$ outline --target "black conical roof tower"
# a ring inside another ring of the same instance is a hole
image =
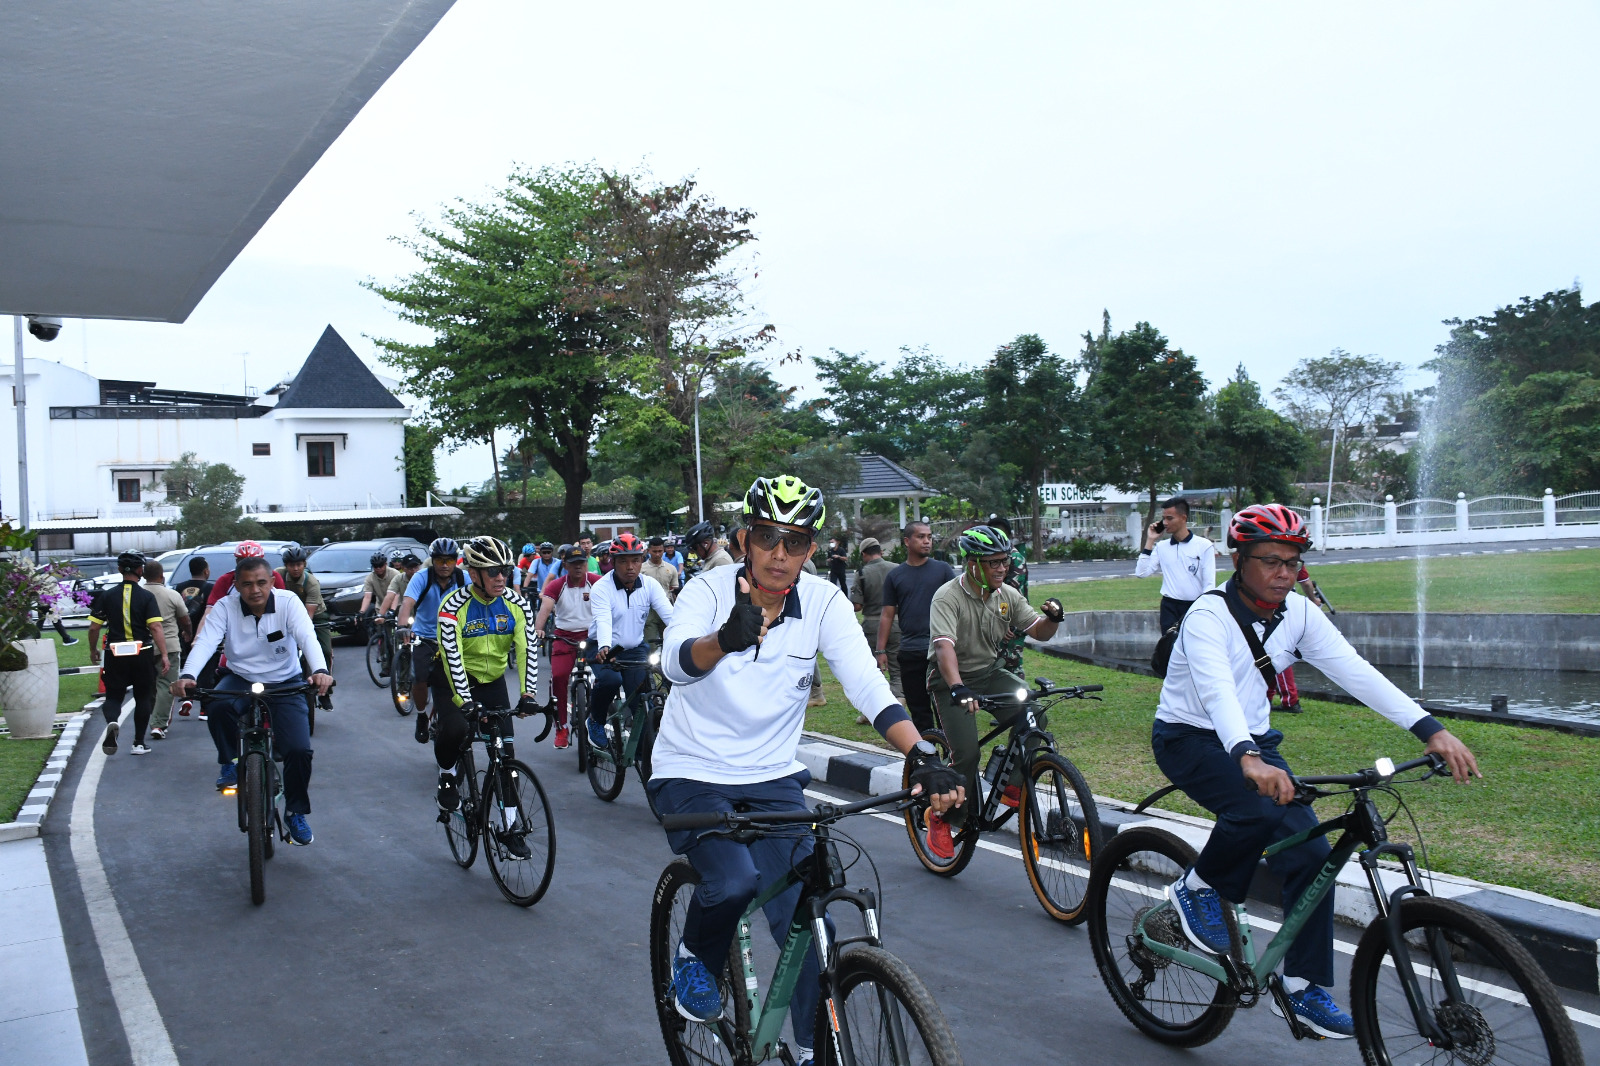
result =
[[[323,333],[296,376],[276,405],[278,409],[293,408],[395,409],[406,406],[389,392],[330,324]]]

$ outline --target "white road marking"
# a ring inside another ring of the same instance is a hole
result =
[[[1462,979],[1464,985],[1487,995],[1510,1002],[1525,1005],[1527,1001],[1520,992],[1472,979]],[[1600,1015],[1566,1005],[1566,1012],[1574,1022],[1600,1029]],[[1120,878],[1113,878],[1113,884],[1122,889],[1154,898],[1165,898],[1160,891]],[[1020,861],[1024,857],[1020,850],[979,838],[978,845],[981,849],[1003,854]],[[1282,928],[1282,924],[1251,914],[1250,927],[1275,934]],[[869,811],[869,816],[904,827],[904,817]],[[1336,950],[1347,955],[1355,954],[1356,945],[1336,938],[1334,944]],[[808,789],[804,793],[815,799],[836,803],[839,797]],[[1080,870],[1062,865],[1062,870],[1084,877]],[[1393,968],[1393,962],[1386,957],[1383,964]],[[1435,976],[1430,969],[1424,968],[1422,972]]]
[[[88,915],[135,1066],[177,1066],[179,1062],[163,1020],[151,994],[111,889],[98,851],[94,825],[94,803],[106,756],[96,742],[78,785],[71,813],[71,848]],[[127,720],[132,706],[131,697],[125,704],[119,721]]]

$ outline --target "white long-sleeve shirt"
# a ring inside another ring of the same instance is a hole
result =
[[[1170,537],[1163,538],[1150,550],[1141,551],[1136,562],[1135,577],[1147,577],[1159,572],[1162,576],[1161,596],[1183,601],[1194,601],[1216,585],[1216,551],[1214,543],[1190,531],[1184,541],[1178,543]]]
[[[640,574],[632,590],[621,589],[615,582],[616,573],[614,569],[589,588],[593,619],[590,628],[590,637],[598,647],[635,648],[643,642],[645,622],[653,608],[664,622],[670,624],[673,616],[673,605],[660,583],[648,575]]]
[[[300,659],[303,655],[313,672],[328,670],[310,618],[299,598],[286,590],[274,589],[259,619],[245,610],[237,590],[230,592],[209,609],[183,669],[182,677],[196,678],[220,645],[226,656],[229,670],[250,682],[280,683],[301,677]]]
[[[1234,754],[1270,729],[1268,688],[1225,597],[1201,595],[1187,611],[1175,642],[1155,717],[1160,721],[1214,729],[1226,750]],[[1428,713],[1362,658],[1316,606],[1296,592],[1286,599],[1281,620],[1261,642],[1277,673],[1303,659],[1370,708],[1424,739],[1441,728]],[[1252,622],[1259,638],[1265,631],[1264,620]]]
[[[742,652],[726,655],[708,673],[697,670],[690,655],[693,641],[716,632],[731,614],[744,565],[705,570],[680,593],[663,640],[662,667],[673,684],[652,755],[652,775],[728,784],[765,782],[786,777],[805,768],[796,758],[818,651],[826,656],[848,699],[859,711],[873,718],[880,732],[906,717],[863,639],[852,605],[835,584],[803,572],[788,596],[781,617],[769,627],[764,642]]]

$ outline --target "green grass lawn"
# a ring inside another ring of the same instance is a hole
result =
[[[1534,891],[1592,906],[1600,906],[1600,740],[1488,723],[1453,721],[1446,724],[1475,751],[1486,778],[1467,787],[1434,780],[1402,790],[1424,833],[1433,869]],[[1063,750],[1081,768],[1095,793],[1133,802],[1167,783],[1151,757],[1149,735],[1160,684],[1156,679],[1070,662],[1029,650],[1024,654],[1027,677],[1045,676],[1060,684],[1103,684],[1103,701],[1065,703],[1050,722]],[[1296,770],[1307,774],[1349,772],[1369,765],[1382,754],[1400,761],[1421,753],[1415,738],[1365,708],[1306,700],[1302,716],[1275,716],[1274,724],[1286,733],[1285,753]],[[872,727],[860,724],[825,665],[822,687],[830,702],[809,712],[806,726],[814,731],[882,744]],[[1167,809],[1200,816],[1205,813],[1180,795],[1159,804]],[[1415,841],[1403,814],[1390,828],[1394,838]],[[1329,817],[1339,809],[1330,800],[1319,808]],[[1385,797],[1381,805],[1387,814],[1394,804]]]
[[[1506,555],[1435,558],[1427,560],[1427,607],[1437,612],[1510,613],[1600,613],[1600,549]],[[1354,611],[1415,611],[1418,567],[1414,561],[1385,561],[1309,567],[1313,577],[1336,609]],[[1131,578],[1034,585],[1030,591],[1034,603],[1055,595],[1068,611],[1154,609],[1159,605],[1160,578]]]
[[[0,737],[0,822],[11,821],[30,791],[56,742],[54,737],[31,740],[14,740]],[[61,677],[57,713],[77,712],[96,695],[98,678],[91,674]],[[61,666],[88,665],[87,643],[83,631],[68,631],[79,637],[79,643],[71,648],[58,645],[57,652]]]

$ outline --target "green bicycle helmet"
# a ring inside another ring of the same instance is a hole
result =
[[[963,560],[1010,553],[1012,549],[1011,540],[1005,533],[988,525],[977,525],[963,532],[958,541],[959,555]]]
[[[775,478],[757,477],[745,495],[743,514],[747,526],[758,520],[801,527],[814,531],[822,529],[826,515],[826,509],[821,492],[792,475],[783,475]]]

